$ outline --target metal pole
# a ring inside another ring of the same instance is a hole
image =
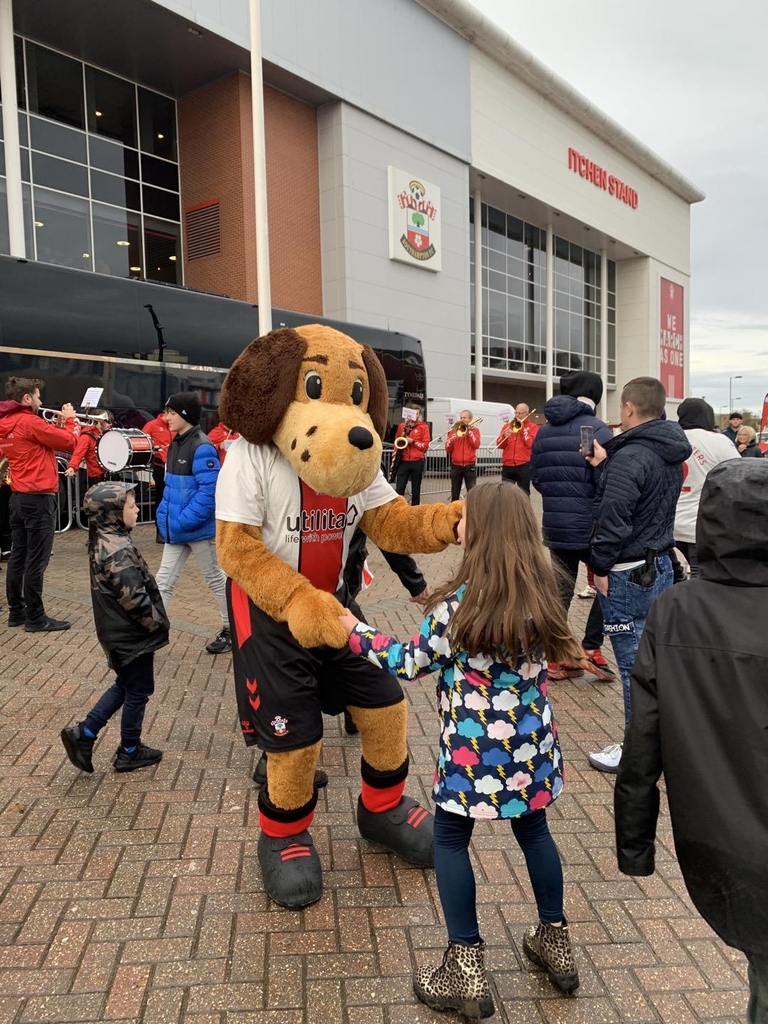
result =
[[[269,245],[265,137],[263,91],[260,11],[259,0],[249,0],[253,137],[256,241],[257,261],[257,279],[259,330],[261,336],[272,330],[272,316]]]
[[[0,94],[2,98],[8,211],[10,246],[10,254],[21,259],[26,259],[26,247],[24,227],[23,201],[16,87],[16,74],[14,44],[12,0],[0,0]]]
[[[607,249],[601,249],[601,289],[600,294],[601,300],[600,337],[601,350],[600,373],[603,384],[603,396],[600,406],[600,414],[607,423],[609,418],[608,413],[608,264]]]
[[[474,341],[475,393],[474,397],[476,401],[483,401],[483,286],[482,282],[483,274],[482,245],[482,192],[476,188],[473,199],[474,215],[475,273],[475,336]]]
[[[554,390],[554,237],[552,223],[547,223],[546,228],[546,251],[547,255],[546,278],[546,399],[552,398]]]

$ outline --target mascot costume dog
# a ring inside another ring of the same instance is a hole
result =
[[[258,853],[265,889],[274,901],[286,907],[304,907],[322,896],[321,866],[309,830],[317,799],[314,777],[323,732],[322,713],[350,712],[362,739],[361,790],[356,818],[361,836],[425,867],[433,864],[433,817],[403,792],[408,771],[406,704],[398,681],[349,651],[347,634],[338,620],[346,597],[341,577],[351,537],[358,525],[380,548],[401,553],[436,552],[456,541],[455,527],[461,515],[461,502],[411,507],[387,483],[381,471],[381,438],[385,429],[388,395],[383,368],[371,349],[324,325],[309,325],[295,329],[279,329],[251,343],[233,365],[222,388],[221,418],[242,437],[230,447],[217,484],[217,553],[229,580],[235,681],[241,727],[247,744],[258,744],[268,752],[267,784],[259,793],[260,829]]]

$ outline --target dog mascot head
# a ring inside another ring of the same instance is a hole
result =
[[[220,418],[252,444],[274,443],[299,476],[311,488],[322,495],[347,496],[361,492],[372,483],[380,469],[388,400],[384,369],[372,350],[330,327],[316,324],[293,329],[281,328],[253,341],[235,361],[222,387]]]

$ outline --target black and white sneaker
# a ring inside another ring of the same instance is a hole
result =
[[[232,648],[231,633],[229,628],[223,628],[210,643],[206,646],[205,650],[211,654],[229,653]]]

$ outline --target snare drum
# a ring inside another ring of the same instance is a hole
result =
[[[96,457],[100,466],[107,472],[120,472],[127,469],[151,469],[153,462],[153,443],[150,436],[137,429],[112,428],[100,436],[96,446]]]

